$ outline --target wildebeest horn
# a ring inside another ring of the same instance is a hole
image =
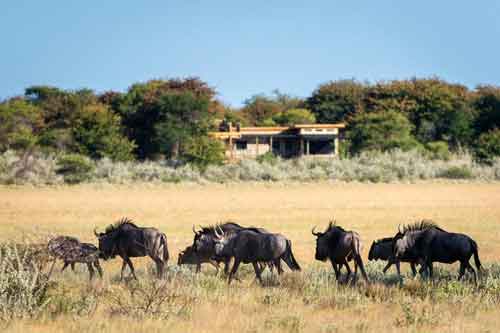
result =
[[[312,231],[311,231],[314,236],[319,236],[322,234],[319,232],[315,232],[315,230],[316,226],[315,225],[312,229]]]
[[[400,228],[401,224],[399,224],[398,227],[398,232],[401,233],[402,233]]]
[[[195,230],[195,226],[193,224],[192,229],[193,233],[196,235],[199,233]]]
[[[215,236],[218,238],[222,238],[224,233],[223,230],[220,228],[221,227],[217,225],[214,229]],[[219,229],[221,233],[219,233],[217,229]]]
[[[97,228],[94,228],[94,233],[96,237],[97,237],[101,236],[97,233],[97,230],[96,232]]]

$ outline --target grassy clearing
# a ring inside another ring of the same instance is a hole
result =
[[[44,237],[49,233],[74,235],[82,240],[94,242],[92,230],[95,226],[103,227],[122,216],[132,217],[140,224],[155,226],[166,232],[172,257],[166,281],[159,283],[152,278],[152,266],[148,260],[135,260],[140,279],[139,283],[119,284],[118,279],[120,262],[116,260],[104,263],[105,278],[88,284],[88,274],[81,265],[76,275],[69,271],[56,274],[47,294],[50,301],[41,312],[10,321],[7,331],[20,332],[122,331],[153,332],[176,331],[191,332],[233,331],[254,332],[333,332],[348,331],[361,332],[377,330],[391,331],[496,331],[500,300],[500,246],[498,242],[500,234],[500,189],[498,184],[453,184],[423,183],[410,185],[398,184],[263,184],[247,183],[240,185],[172,185],[156,186],[146,185],[124,186],[94,185],[54,188],[0,188],[0,241]],[[393,268],[387,276],[381,275],[382,263],[368,263],[367,269],[373,284],[367,287],[361,281],[357,287],[338,285],[335,281],[329,265],[314,261],[314,240],[310,233],[312,225],[324,226],[333,214],[344,227],[359,231],[365,244],[364,259],[372,240],[393,234],[399,223],[407,223],[419,218],[431,218],[447,229],[468,233],[479,242],[481,259],[488,269],[479,286],[455,281],[458,266],[440,267],[438,281],[428,282],[406,278],[404,287],[399,288]],[[174,266],[178,252],[192,241],[191,224],[208,224],[232,218],[246,225],[259,225],[285,234],[292,240],[294,252],[304,271],[300,273],[287,273],[279,281],[266,273],[266,287],[262,288],[255,281],[250,267],[242,267],[239,275],[242,281],[228,287],[220,277],[214,276],[214,269],[206,266],[201,274],[195,275],[192,270]]]

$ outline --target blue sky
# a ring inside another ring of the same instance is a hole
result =
[[[198,76],[216,88],[221,100],[236,107],[254,94],[269,93],[274,89],[297,96],[308,96],[320,83],[341,78],[375,81],[436,75],[450,81],[473,87],[479,84],[500,84],[500,1],[390,1],[386,0],[372,1],[216,1],[189,0],[167,1],[118,1],[4,0],[0,5],[0,99],[21,94],[28,85],[47,84],[69,89],[88,87],[99,92],[112,89],[122,91],[135,82],[156,78]]]

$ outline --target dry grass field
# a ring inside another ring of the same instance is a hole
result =
[[[127,303],[133,283],[121,284],[117,281],[121,262],[117,259],[104,263],[105,279],[87,283],[87,273],[82,267],[77,275],[69,271],[54,276],[56,283],[52,291],[54,301],[48,306],[52,313],[37,319],[16,320],[7,328],[14,332],[70,332],[74,331],[141,332],[175,331],[180,332],[298,332],[302,331],[325,332],[353,331],[360,332],[379,330],[390,332],[403,329],[413,331],[498,331],[497,321],[500,313],[500,279],[492,279],[477,288],[470,283],[453,281],[457,266],[452,266],[440,271],[443,283],[406,279],[402,289],[396,283],[393,269],[384,278],[379,272],[383,266],[380,262],[367,264],[370,276],[375,282],[368,288],[362,281],[355,287],[337,285],[331,275],[329,264],[314,262],[314,239],[309,230],[316,224],[322,229],[334,215],[339,225],[359,232],[364,242],[364,260],[372,240],[394,234],[398,224],[410,223],[422,218],[431,218],[445,229],[469,234],[478,242],[481,260],[486,267],[500,260],[500,184],[461,184],[439,183],[397,184],[331,184],[327,183],[303,184],[246,184],[236,185],[200,185],[126,186],[92,185],[54,188],[0,187],[0,241],[5,241],[44,237],[49,234],[74,235],[85,241],[95,242],[93,227],[102,228],[125,215],[141,225],[154,226],[167,233],[171,257],[167,285],[169,294],[160,316],[142,316],[135,310],[122,304],[122,312],[117,305],[117,298]],[[227,287],[221,277],[215,277],[212,267],[205,267],[198,277],[189,270],[175,268],[178,252],[192,242],[192,225],[212,224],[231,219],[245,225],[254,225],[285,234],[292,242],[295,256],[305,270],[299,274],[286,272],[279,282],[267,274],[268,287],[261,287],[254,281],[250,267],[240,271],[241,281]],[[149,274],[150,261],[135,259],[141,280],[139,287],[149,288],[155,284]],[[62,301],[63,296],[73,301]]]

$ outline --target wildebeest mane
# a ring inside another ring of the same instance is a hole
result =
[[[230,225],[239,228],[243,228],[242,226],[234,222],[228,221],[224,223],[219,223],[215,225],[203,226],[202,225],[200,233],[205,234],[211,234],[215,233],[215,228],[218,227],[223,228],[224,226],[228,226]]]
[[[334,229],[338,229],[343,232],[347,232],[344,228],[340,226],[335,224],[332,222],[330,222],[326,231],[324,232],[326,233]]]
[[[414,231],[424,231],[429,229],[434,228],[441,231],[445,231],[437,225],[437,224],[430,220],[422,220],[419,222],[417,222],[403,227],[403,234]]]
[[[104,233],[107,234],[112,232],[118,230],[125,225],[129,225],[136,228],[139,228],[132,220],[126,217],[124,217],[117,221],[116,223],[109,225],[106,228]]]

